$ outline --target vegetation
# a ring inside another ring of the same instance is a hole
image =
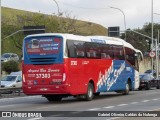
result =
[[[2,30],[1,34],[2,38],[2,47],[1,45],[2,50],[2,54],[8,52],[12,52],[18,54],[20,57],[22,54],[22,42],[24,37],[25,37],[23,33],[19,32],[20,33],[14,35],[11,37],[4,39],[7,36],[18,30],[20,30],[25,26],[45,25],[46,27],[46,32],[49,33],[69,33],[81,35],[107,35],[107,29],[100,25],[94,23],[77,20],[75,16],[71,16],[71,13],[69,13],[65,12],[57,16],[53,15],[47,15],[39,13],[35,13],[19,10],[2,7],[1,9],[2,13]],[[150,50],[149,45],[152,42],[149,39],[133,32],[128,29],[127,32],[126,40],[138,49],[139,49],[144,52]],[[151,37],[151,23],[147,23],[140,29],[133,29],[133,30]],[[154,24],[154,38],[157,38],[157,30],[160,29],[160,24]],[[124,39],[124,34],[120,37]],[[149,42],[145,41],[148,40]]]
[[[15,72],[19,71],[19,63],[13,60],[12,60],[2,63],[2,71],[4,71],[8,73],[9,75],[11,72]]]
[[[23,26],[27,26],[44,25],[46,26],[46,32],[49,33],[69,33],[81,35],[107,35],[107,29],[100,25],[89,22],[79,21],[81,20],[76,20],[75,16],[71,16],[71,14],[66,12],[63,13],[57,16],[53,15],[47,15],[39,13],[35,13],[19,10],[2,7],[1,9],[2,13],[2,34],[1,32],[2,40],[2,54],[8,52],[12,52],[17,54],[20,56],[22,53],[22,42],[24,37],[25,37],[23,33],[22,32],[18,32],[20,33],[14,35],[11,37],[4,39],[7,36],[23,28]]]
[[[129,28],[127,32],[126,34],[127,34],[126,38],[127,42],[131,43],[134,47],[142,51],[143,52],[150,51],[150,49],[151,39],[148,38],[138,34],[134,32],[132,32],[135,31],[141,33],[150,37],[151,37],[151,23],[146,23],[143,27],[142,29],[133,29],[133,31],[132,30],[131,32]],[[154,39],[157,39],[158,35],[158,30],[160,30],[160,24],[156,24],[155,22],[154,27],[154,31],[153,36],[154,34]],[[124,38],[124,34],[120,37]]]

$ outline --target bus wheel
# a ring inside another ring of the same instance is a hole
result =
[[[88,86],[88,88],[86,96],[85,96],[87,101],[91,101],[93,99],[94,93],[93,95],[94,88],[92,83],[89,83]]]
[[[127,81],[126,88],[122,93],[124,95],[128,95],[129,94],[130,86],[128,82]]]

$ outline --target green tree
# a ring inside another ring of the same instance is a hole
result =
[[[134,47],[142,51],[142,52],[146,52],[146,51],[150,50],[150,46],[149,43],[151,43],[151,39],[149,39],[143,36],[133,32],[129,30],[127,30],[127,31],[126,35],[127,34],[126,38],[127,42],[131,43]],[[151,25],[153,24],[149,23],[146,23],[141,29],[137,28],[139,29],[131,29],[134,31],[141,33],[150,37],[151,37]],[[154,27],[154,32],[153,30],[154,39],[156,39],[158,35],[157,36],[157,31],[160,30],[160,24],[156,24],[155,22]],[[124,39],[124,34],[122,34],[121,38]]]
[[[4,71],[8,73],[9,75],[11,72],[15,72],[19,71],[19,66],[18,62],[11,60],[3,63],[2,64],[2,71]]]

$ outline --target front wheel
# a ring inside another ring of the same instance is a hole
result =
[[[91,101],[93,99],[94,93],[93,95],[94,89],[94,87],[92,83],[89,83],[88,86],[87,92],[86,96],[85,96],[87,101]]]
[[[127,81],[126,85],[126,89],[121,93],[124,95],[128,95],[129,94],[130,86],[129,88],[129,83]]]

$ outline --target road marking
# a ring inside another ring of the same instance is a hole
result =
[[[70,113],[75,114],[82,112],[83,111],[75,111]]]
[[[110,108],[114,108],[116,106],[108,106],[106,107],[102,107],[104,108],[108,108],[106,109]]]
[[[56,106],[50,106],[46,107],[40,107],[35,109],[45,109],[51,107],[58,107]]]
[[[158,109],[147,110],[150,111],[159,111],[160,109],[160,108],[156,108]]]
[[[16,106],[18,105],[2,105],[4,106],[0,106],[0,108],[4,107],[2,108],[7,107]]]
[[[159,99],[151,99],[155,101]]]
[[[133,103],[129,103],[132,104],[137,104],[139,102],[131,102]]]
[[[91,111],[95,110],[99,110],[101,108],[93,108],[91,109],[87,109]]]
[[[32,118],[30,119],[26,119],[29,120],[38,120],[43,118]]]
[[[125,106],[129,104],[118,104],[120,105],[116,105],[119,106]]]
[[[147,102],[151,100],[142,100],[144,101],[140,101],[143,102]]]
[[[58,115],[53,115],[47,117],[54,117],[63,116],[63,114],[56,114]]]

